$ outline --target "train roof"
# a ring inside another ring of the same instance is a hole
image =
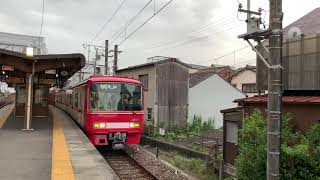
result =
[[[91,84],[97,82],[122,82],[138,84],[143,84],[138,80],[133,78],[120,76],[113,76],[97,75],[93,75],[86,79],[86,80],[75,85],[69,88],[73,88],[84,84]]]

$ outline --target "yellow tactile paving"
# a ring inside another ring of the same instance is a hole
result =
[[[0,110],[0,129],[2,128],[6,121],[8,119],[14,108],[14,104],[9,104],[11,105],[8,105],[4,107],[1,109]]]
[[[56,115],[57,111],[53,110],[53,136],[52,157],[52,165],[51,180],[74,180],[75,178],[67,146],[62,126],[61,125],[60,119]]]

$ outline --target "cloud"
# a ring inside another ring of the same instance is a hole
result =
[[[243,40],[236,38],[240,34],[245,33],[245,23],[237,20],[237,12],[238,4],[236,0],[173,0],[172,3],[157,15],[119,47],[124,52],[119,55],[119,66],[122,67],[146,62],[146,58],[158,55],[179,57],[184,61],[192,63],[202,62],[202,64],[207,65],[213,63],[209,61],[205,62],[202,61],[217,57],[247,45]],[[102,26],[111,16],[122,1],[121,0],[45,0],[45,8],[43,32],[42,34],[46,39],[47,47],[50,53],[64,53],[85,52],[81,44],[91,40],[95,34],[99,31]],[[7,32],[34,35],[38,36],[40,28],[42,7],[42,0],[32,0],[22,3],[21,0],[6,0],[1,2],[0,13],[0,26],[1,30]],[[104,45],[104,40],[109,39],[137,13],[149,0],[127,0],[123,6],[111,22],[107,25],[94,43],[100,45]],[[287,25],[320,5],[319,0],[308,0],[308,3],[301,4],[299,0],[283,0],[284,21],[284,25]],[[169,0],[156,0],[156,4],[151,3],[145,10],[128,28],[125,33],[121,34],[115,43],[121,42],[126,36],[132,32],[156,11],[164,5]],[[252,49],[247,50],[236,54],[237,62],[242,63],[255,57]],[[268,1],[264,0],[256,0],[252,2],[252,10],[256,10],[260,7],[269,10]],[[234,64],[233,55],[220,60],[219,63],[228,64]],[[246,7],[245,0],[239,0]],[[110,44],[111,50],[115,44]]]

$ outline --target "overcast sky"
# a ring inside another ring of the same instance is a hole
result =
[[[119,55],[119,63],[120,67],[144,63],[147,57],[156,56],[164,56],[177,57],[184,62],[197,64],[208,65],[215,63],[239,66],[247,64],[254,64],[254,54],[249,47],[236,53],[235,60],[233,54],[214,61],[215,58],[231,52],[248,45],[243,40],[237,39],[237,35],[245,33],[245,22],[238,20],[237,11],[238,4],[237,0],[174,0],[170,4],[137,32],[122,44],[118,48],[124,52]],[[85,54],[86,52],[82,46],[83,43],[91,43],[99,45],[103,45],[105,39],[109,39],[137,13],[149,0],[127,0],[122,7],[114,17],[111,22],[107,24],[99,36],[92,42],[90,42],[103,25],[112,15],[123,0],[45,0],[44,20],[42,36],[46,37],[46,42],[49,53],[73,53],[80,52]],[[0,31],[38,36],[40,31],[42,4],[42,0],[1,0],[0,13]],[[316,8],[320,6],[320,0],[283,0],[284,27]],[[155,7],[153,1],[145,10],[128,28],[125,33],[121,34],[110,46],[120,42],[148,18],[154,14],[154,8],[157,10],[170,0],[155,0]],[[256,10],[260,7],[268,11],[269,5],[268,0],[252,0],[252,10]],[[240,20],[245,18],[245,14],[239,14]],[[239,1],[246,7],[246,0]],[[268,13],[264,19],[268,20]]]

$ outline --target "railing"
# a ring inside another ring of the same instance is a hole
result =
[[[13,94],[8,94],[10,95],[0,97],[0,108],[1,108],[13,102],[14,102],[15,98],[15,93],[11,93]]]

